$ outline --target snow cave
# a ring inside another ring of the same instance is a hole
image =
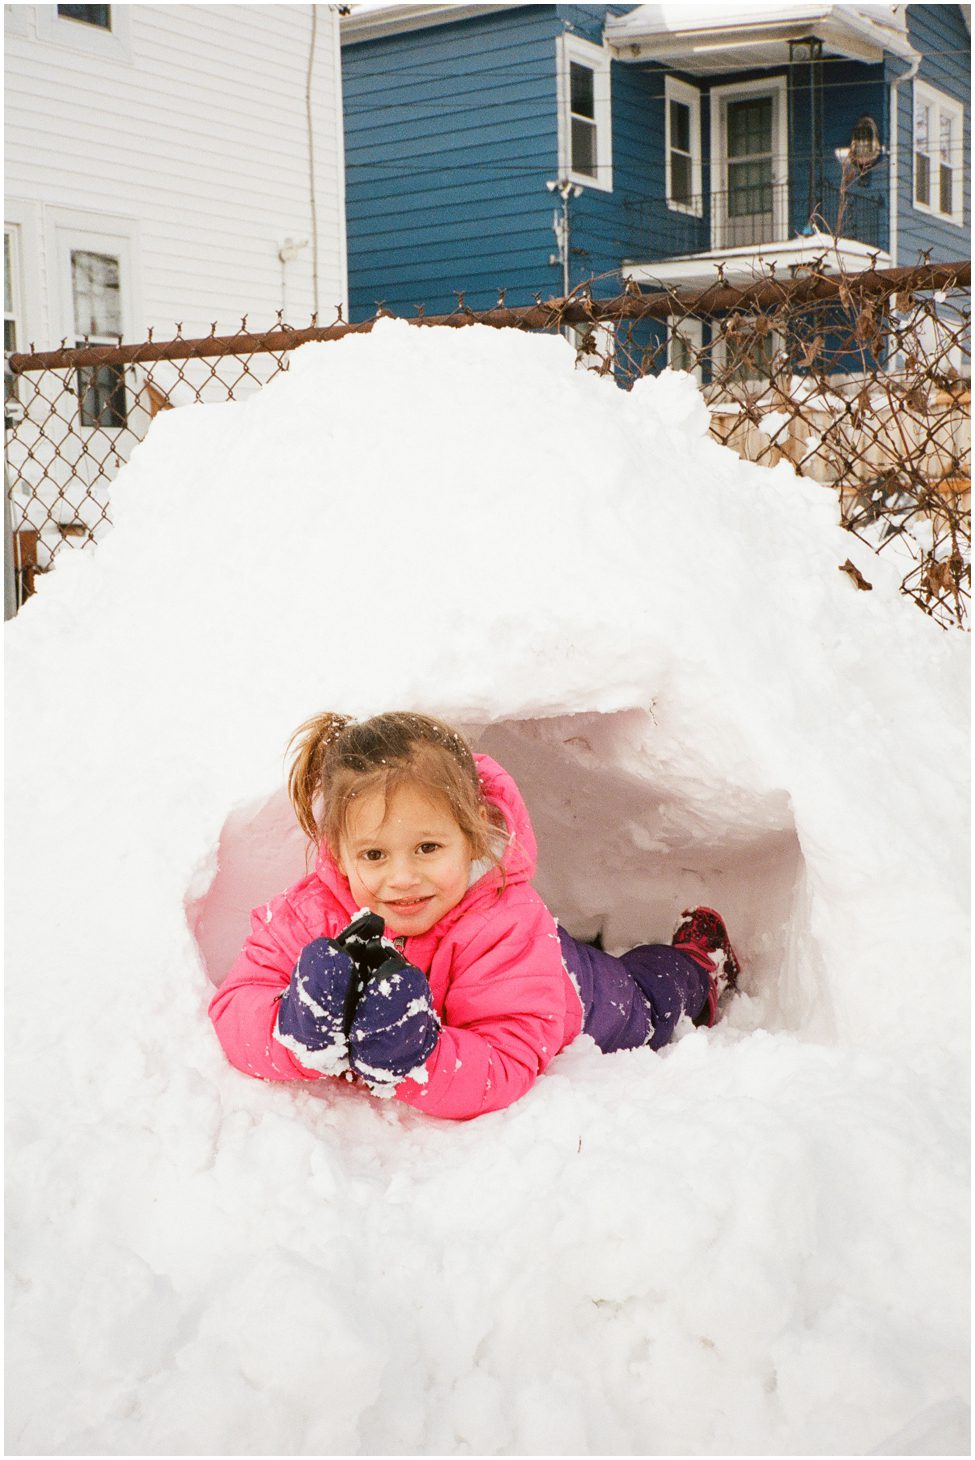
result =
[[[384,320],[369,334],[296,350],[289,370],[244,402],[163,412],[113,484],[113,530],[94,551],[67,555],[7,631],[8,776],[8,1453],[569,1454],[964,1453],[968,1435],[967,1271],[967,653],[963,635],[944,633],[898,593],[899,570],[840,531],[832,492],[791,472],[746,464],[709,438],[707,410],[691,378],[667,371],[626,391],[575,366],[564,340],[477,328],[438,331]],[[516,776],[540,841],[539,890],[571,932],[614,949],[669,934],[681,909],[701,901],[722,909],[744,964],[743,990],[713,1030],[691,1029],[665,1050],[602,1055],[580,1038],[514,1107],[465,1124],[437,1121],[330,1080],[300,1090],[248,1080],[224,1061],[205,1012],[246,931],[248,910],[305,873],[305,849],[284,795],[286,742],[298,723],[324,709],[366,716],[390,708],[426,710],[456,724]],[[859,594],[839,567],[850,556],[875,585]]]

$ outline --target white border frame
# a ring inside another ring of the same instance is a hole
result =
[[[42,4],[34,7],[38,40],[59,45],[76,52],[80,51],[105,58],[128,61],[132,60],[130,13],[134,6],[130,3],[111,5],[111,30],[57,15],[57,4]]]
[[[665,78],[665,124],[664,128],[666,201],[669,209],[697,217],[703,216],[701,108],[701,89],[668,74]],[[692,199],[698,200],[688,205],[675,201],[672,196],[671,155],[671,101],[676,101],[691,108],[690,127]]]
[[[761,242],[770,243],[787,236],[789,209],[789,158],[788,154],[787,79],[784,75],[746,82],[713,87],[710,92],[711,168],[711,249],[728,247],[721,235],[727,222],[724,206],[717,201],[727,194],[727,162],[724,119],[726,102],[753,95],[771,95],[773,100],[773,232],[777,236]],[[755,243],[754,248],[760,248],[763,244]]]
[[[557,107],[558,119],[558,163],[560,180],[566,179],[583,187],[609,192],[613,189],[612,167],[611,55],[607,47],[595,45],[567,32],[556,40]],[[596,134],[596,177],[571,170],[571,114],[570,65],[572,61],[585,66],[594,72],[594,103]]]
[[[959,227],[964,227],[964,137],[965,109],[963,103],[916,77],[912,84],[911,125],[910,139],[911,155],[911,204],[916,211]],[[958,201],[951,213],[942,212],[940,207],[916,201],[916,166],[917,150],[915,145],[917,104],[920,99],[934,110],[934,136],[929,135],[929,179],[932,197],[940,199],[940,129],[937,123],[937,111],[953,113],[957,123],[957,137],[958,157],[952,160],[952,197]]]

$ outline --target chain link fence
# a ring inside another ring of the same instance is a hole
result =
[[[970,266],[966,263],[839,275],[823,260],[786,279],[769,272],[744,287],[729,287],[721,273],[708,289],[643,291],[632,285],[612,298],[599,297],[608,280],[592,281],[568,297],[512,308],[471,311],[461,295],[452,314],[428,318],[419,309],[414,323],[428,327],[488,326],[563,333],[575,349],[578,366],[613,376],[622,387],[669,366],[694,376],[709,410],[711,435],[746,459],[772,466],[783,460],[835,493],[841,525],[872,551],[896,557],[902,568],[902,591],[945,627],[966,625],[970,590]],[[330,340],[372,329],[373,320],[293,328],[279,318],[268,331],[252,332],[244,319],[236,335],[146,342],[135,345],[101,345],[9,356],[6,449],[18,602],[30,595],[61,553],[97,542],[111,526],[111,481],[159,411],[202,402],[239,400],[287,367],[291,350],[309,340]],[[865,591],[872,585],[849,561],[839,566]]]

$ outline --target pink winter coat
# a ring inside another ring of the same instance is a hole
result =
[[[462,1120],[507,1106],[526,1092],[556,1054],[576,1037],[582,1026],[581,1000],[563,965],[555,920],[530,884],[536,863],[536,844],[525,804],[512,778],[488,756],[475,756],[485,798],[501,810],[511,836],[501,865],[484,874],[445,917],[426,933],[404,940],[403,955],[426,974],[442,1025],[439,1042],[425,1064],[426,1083],[405,1079],[397,1088],[395,1097],[431,1115]],[[211,1019],[230,1062],[246,1073],[269,1080],[334,1078],[303,1067],[274,1036],[278,1000],[287,985],[301,949],[315,938],[340,934],[358,910],[347,880],[323,842],[314,873],[251,914],[251,935],[209,1007]]]

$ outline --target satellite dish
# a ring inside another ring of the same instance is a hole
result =
[[[848,161],[861,172],[865,171],[875,163],[881,155],[882,149],[879,132],[876,122],[871,117],[864,115],[854,125],[848,152]]]

